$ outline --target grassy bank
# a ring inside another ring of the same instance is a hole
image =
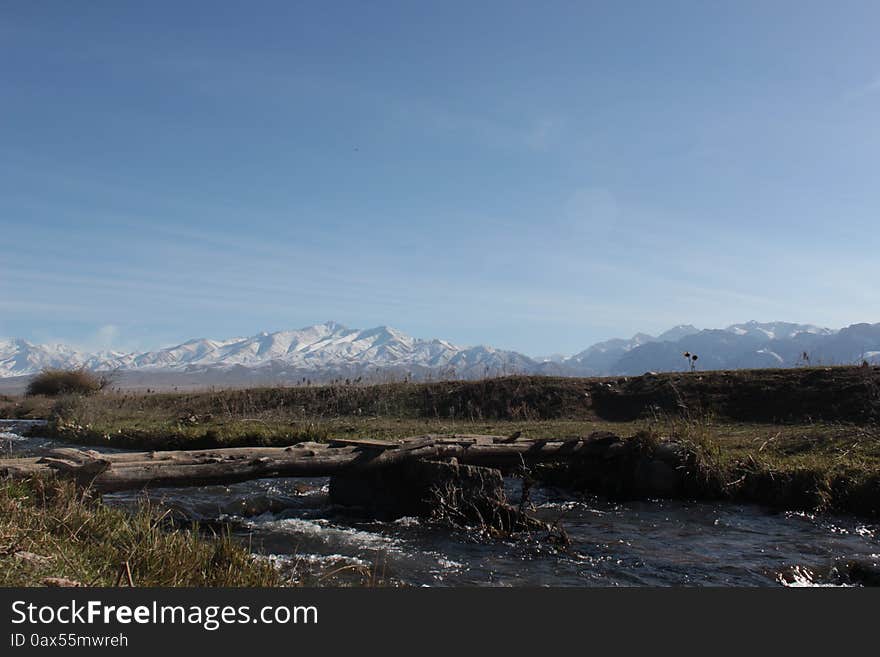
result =
[[[665,445],[674,444],[683,448],[683,460],[676,468],[683,473],[682,482],[673,496],[688,499],[713,499],[755,503],[778,509],[849,513],[880,518],[880,428],[874,425],[830,423],[783,425],[751,423],[720,423],[706,417],[696,419],[666,417],[648,421],[632,435],[632,458],[607,476],[591,476],[590,469],[576,463],[541,466],[534,475],[548,483],[623,499],[644,497],[638,477],[640,459],[649,459]]]
[[[60,480],[46,481],[37,479],[26,481],[0,481],[0,586],[35,586],[52,583],[59,579],[95,586],[129,585],[129,577],[135,586],[273,586],[281,585],[281,578],[268,562],[255,559],[243,546],[228,536],[206,536],[193,529],[176,527],[146,507],[132,514],[109,507],[78,490],[72,483]]]

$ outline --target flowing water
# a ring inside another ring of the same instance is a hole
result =
[[[533,488],[531,498],[537,516],[554,523],[559,520],[572,542],[563,548],[538,535],[523,535],[501,540],[469,530],[451,529],[413,518],[387,522],[359,520],[328,504],[327,479],[268,479],[223,486],[156,489],[150,493],[151,501],[168,507],[178,517],[207,524],[223,521],[258,553],[269,556],[292,577],[312,582],[323,576],[331,583],[359,582],[367,571],[371,579],[420,586],[596,586],[736,585],[740,586],[850,584],[876,583],[880,577],[880,525],[854,517],[771,511],[754,505],[661,500],[619,503],[547,488]],[[38,454],[56,445],[51,440],[20,437],[21,425],[12,425],[0,437],[14,455]],[[131,507],[143,499],[143,494],[127,492],[104,495],[107,503]],[[519,483],[508,481],[510,499],[519,499]]]

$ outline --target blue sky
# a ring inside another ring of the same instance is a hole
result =
[[[298,327],[331,319],[356,327],[389,324],[419,337],[441,337],[464,344],[486,343],[534,354],[578,351],[596,340],[689,323],[708,328],[750,319],[803,321],[832,326],[879,320],[880,100],[880,4],[873,2],[570,2],[310,2],[156,2],[3,3],[0,21],[0,335],[114,348],[152,348],[194,337],[224,337]]]

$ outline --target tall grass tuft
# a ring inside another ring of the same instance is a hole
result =
[[[692,494],[719,496],[724,494],[729,481],[729,465],[725,459],[723,446],[715,434],[712,414],[704,411],[693,411],[686,405],[681,403],[678,413],[664,413],[655,409],[649,424],[648,433],[655,435],[664,434],[668,439],[677,443],[683,448],[687,471],[687,485],[692,488]]]
[[[61,578],[84,585],[111,586],[130,583],[136,586],[270,586],[282,584],[275,568],[266,561],[257,559],[225,532],[210,536],[203,535],[196,529],[177,526],[154,508],[144,505],[133,513],[109,507],[68,481],[36,478],[28,481],[0,481],[0,586],[30,586],[42,584],[49,578]]]

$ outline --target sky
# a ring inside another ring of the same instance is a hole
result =
[[[833,327],[880,320],[880,41],[880,2],[860,2],[285,2],[34,3],[20,0],[0,4],[0,335],[93,348],[150,349],[198,337],[222,338],[300,327],[330,320],[361,328],[387,324],[415,336],[514,349],[530,355],[573,353],[603,338],[664,330],[682,322],[710,328],[753,319],[797,321]]]

